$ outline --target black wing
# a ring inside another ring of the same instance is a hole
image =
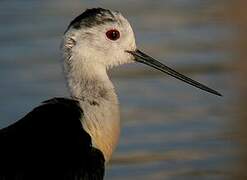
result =
[[[4,129],[0,130],[0,180],[27,179],[33,180],[42,179],[76,180],[87,179],[94,180],[103,179],[104,173],[104,159],[103,155],[99,150],[92,147],[91,142],[91,137],[86,133],[81,124],[80,119],[83,114],[82,110],[79,106],[77,101],[63,98],[55,98],[45,102],[40,106],[36,108],[16,123]]]

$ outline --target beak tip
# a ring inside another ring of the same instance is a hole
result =
[[[210,89],[205,90],[211,93],[220,97],[223,97],[223,95],[217,91],[214,90],[209,88]]]
[[[217,92],[217,95],[221,97],[223,97],[223,95]]]

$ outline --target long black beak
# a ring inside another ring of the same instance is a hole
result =
[[[147,65],[159,70],[172,76],[178,79],[187,83],[200,89],[216,95],[221,96],[222,96],[220,93],[208,87],[181,74],[163,64],[153,58],[149,56],[137,49],[136,51],[126,51],[131,54],[135,57],[135,59],[136,61]]]

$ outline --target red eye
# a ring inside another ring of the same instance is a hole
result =
[[[120,32],[117,30],[113,29],[106,32],[106,34],[107,38],[114,41],[120,38]]]

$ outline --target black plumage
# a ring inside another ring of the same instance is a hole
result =
[[[87,132],[86,133],[82,126],[80,120],[83,115],[83,112],[77,101],[71,99],[59,98],[55,98],[45,102],[41,105],[29,113],[23,118],[14,124],[4,129],[0,130],[0,180],[24,180],[28,179],[37,180],[42,179],[77,180],[81,179],[90,180],[96,180],[103,179],[104,173],[104,157],[101,151],[93,147],[92,148],[91,138]]]

